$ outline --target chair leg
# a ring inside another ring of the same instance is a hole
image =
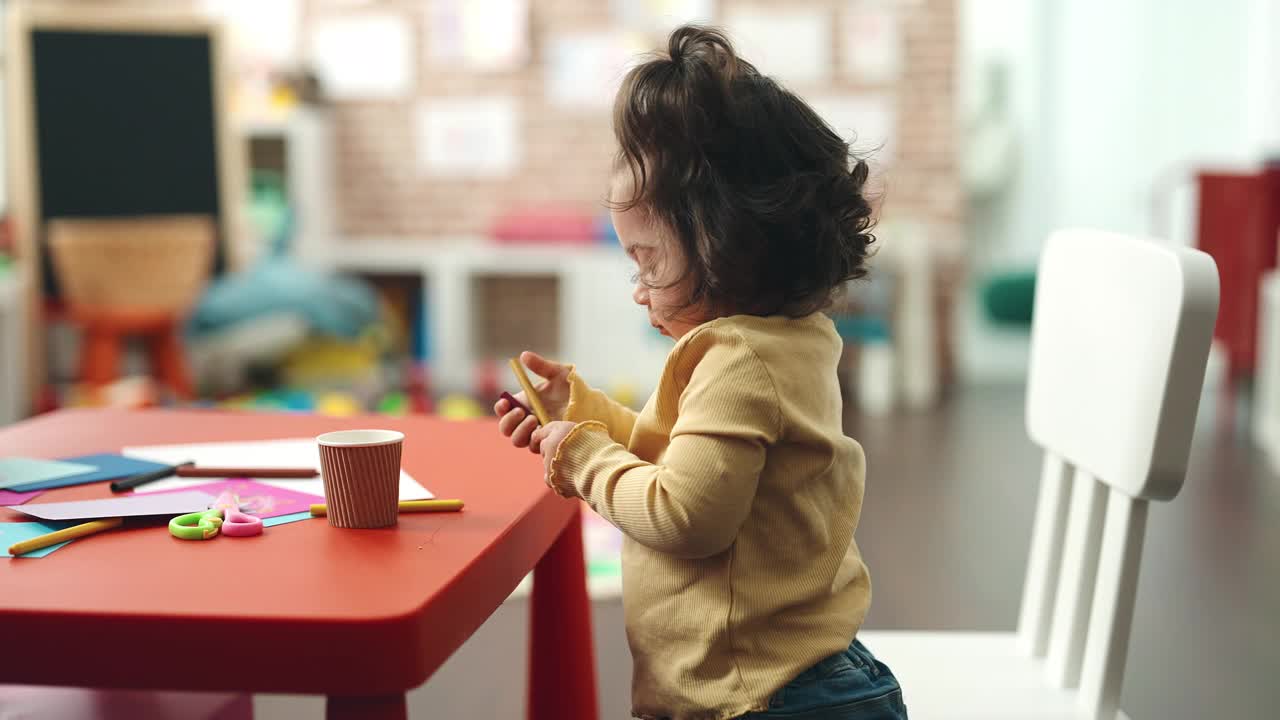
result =
[[[122,347],[122,338],[116,333],[90,325],[84,328],[80,358],[80,372],[82,381],[91,386],[100,387],[107,385],[116,380],[120,364]]]
[[[175,325],[167,329],[152,335],[147,339],[152,370],[159,381],[170,389],[179,400],[190,400],[194,398],[194,393],[177,328]]]

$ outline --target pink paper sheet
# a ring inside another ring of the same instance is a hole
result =
[[[309,511],[310,505],[324,503],[323,497],[291,490],[250,480],[228,480],[187,487],[181,490],[163,491],[147,494],[151,496],[161,496],[181,492],[197,491],[216,497],[227,491],[234,492],[240,499],[242,512],[265,519],[290,514]]]
[[[43,490],[22,493],[5,490],[0,490],[0,506],[9,506],[20,505],[42,494]]]

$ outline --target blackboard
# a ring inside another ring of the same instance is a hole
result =
[[[219,273],[226,263],[219,186],[219,170],[212,37],[198,33],[102,32],[36,29],[31,36],[40,221],[61,217],[112,217],[163,214],[207,214],[219,222],[214,271]],[[57,294],[43,237],[40,242],[48,293]]]

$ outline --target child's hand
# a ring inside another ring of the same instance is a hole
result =
[[[570,392],[568,378],[570,366],[548,360],[535,353],[527,351],[521,354],[521,362],[533,373],[545,379],[536,385],[536,390],[544,407],[551,416],[557,418],[562,417],[568,402]],[[515,447],[526,447],[530,445],[531,436],[538,423],[536,418],[511,405],[506,399],[499,399],[494,406],[494,412],[499,418],[499,430],[504,436],[510,437]],[[523,391],[513,396],[523,404],[529,407],[529,401]],[[532,446],[530,451],[537,452]]]
[[[543,454],[545,472],[550,473],[550,465],[555,455],[559,445],[572,431],[576,427],[577,423],[565,421],[555,421],[545,426],[539,427],[533,431],[529,448]]]

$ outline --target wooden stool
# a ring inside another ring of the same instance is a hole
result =
[[[124,344],[127,338],[140,336],[146,339],[151,372],[160,383],[168,387],[178,399],[189,400],[195,397],[183,352],[178,316],[174,313],[137,311],[95,311],[72,311],[71,315],[75,323],[84,330],[80,358],[80,370],[83,381],[96,389],[105,386],[119,379],[119,370]]]

